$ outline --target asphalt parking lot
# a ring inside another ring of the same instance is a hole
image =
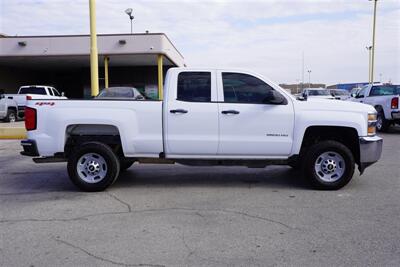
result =
[[[0,266],[274,266],[278,265],[293,266],[400,266],[400,128],[393,128],[390,133],[384,134],[384,149],[381,161],[371,167],[361,176],[357,173],[349,185],[341,190],[329,192],[310,190],[296,172],[287,167],[268,167],[264,169],[250,169],[242,167],[218,167],[206,168],[171,165],[135,165],[120,177],[108,191],[99,193],[85,193],[77,191],[69,181],[65,163],[35,165],[29,158],[20,156],[19,141],[0,141]]]

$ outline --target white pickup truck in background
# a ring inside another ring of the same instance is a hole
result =
[[[3,90],[0,90],[0,120],[4,121],[5,122],[14,122],[17,120],[18,108],[17,104],[14,100],[6,98]]]
[[[351,98],[351,101],[363,103],[368,104],[374,107],[378,111],[377,118],[377,124],[376,126],[378,131],[387,131],[391,124],[400,124],[400,110],[399,106],[400,90],[400,86],[398,85],[371,84],[365,86],[356,94],[354,98]]]
[[[69,177],[76,186],[85,191],[100,191],[111,185],[117,178],[120,172],[130,167],[134,162],[145,163],[176,163],[199,166],[234,165],[263,168],[272,164],[283,164],[302,169],[305,176],[316,187],[322,189],[339,189],[348,183],[352,177],[357,163],[360,173],[380,158],[382,147],[382,139],[375,135],[376,111],[372,106],[352,102],[317,99],[312,101],[298,100],[274,83],[256,74],[244,71],[206,69],[172,68],[167,71],[163,100],[99,99],[87,100],[30,100],[26,109],[26,124],[28,139],[21,142],[24,150],[21,154],[34,157],[35,163],[67,161]]]
[[[30,99],[68,99],[58,92],[54,87],[42,85],[27,85],[25,86],[21,86],[16,94],[5,94],[5,98],[13,100],[17,103],[18,109],[18,117],[24,117],[24,112],[27,101],[27,95],[29,95]]]

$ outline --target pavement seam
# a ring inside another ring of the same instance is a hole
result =
[[[218,212],[234,214],[267,222],[276,224],[284,227],[288,229],[294,229],[294,228],[282,222],[264,217],[259,216],[240,211],[220,209],[203,209],[183,208],[171,207],[173,208],[153,209],[137,210],[114,212],[107,212],[91,214],[81,216],[73,218],[65,219],[8,219],[0,220],[0,223],[15,222],[48,222],[46,221],[52,222],[57,221],[64,222],[82,220],[86,220],[91,217],[94,217],[108,215],[117,215],[133,213],[158,212],[162,212],[174,210],[179,210],[197,212]]]

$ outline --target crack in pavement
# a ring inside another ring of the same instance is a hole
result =
[[[276,224],[284,227],[288,229],[294,229],[294,228],[282,222],[264,217],[259,216],[250,214],[242,211],[231,210],[221,209],[200,209],[186,208],[173,207],[169,208],[153,209],[135,210],[115,212],[107,212],[91,214],[81,216],[72,218],[62,219],[6,219],[0,220],[0,223],[15,222],[27,222],[25,221],[34,222],[46,222],[48,221],[53,222],[57,221],[64,222],[82,220],[86,220],[91,217],[94,217],[108,215],[114,215],[142,213],[153,212],[162,212],[174,210],[179,211],[204,212],[214,212],[234,214],[267,222]]]
[[[116,196],[112,194],[111,193],[106,191],[105,193],[114,199],[122,204],[127,207],[129,213],[130,212],[132,211],[131,205],[126,202],[122,200]]]
[[[68,242],[64,240],[54,238],[55,241],[63,244],[78,250],[93,258],[97,259],[104,262],[110,263],[116,265],[122,266],[145,267],[165,267],[165,265],[155,264],[140,263],[138,264],[131,264],[127,263],[119,262],[96,255],[92,253],[85,249],[73,244]]]

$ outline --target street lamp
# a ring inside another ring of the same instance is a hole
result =
[[[368,71],[369,75],[368,82],[371,83],[371,54],[372,46],[366,46],[367,51],[368,49],[369,55],[368,53],[369,59],[369,67]]]
[[[374,79],[374,64],[375,46],[375,33],[376,19],[376,15],[377,1],[379,0],[368,0],[370,1],[374,1],[374,7],[373,22],[373,26],[372,41],[372,45],[371,62],[371,82],[373,85]]]
[[[307,71],[309,75],[309,88],[311,88],[311,84],[310,80],[312,80],[310,78],[311,74],[311,70],[307,70]]]
[[[132,22],[134,18],[133,14],[132,16],[133,9],[131,8],[127,8],[125,11],[125,13],[129,16],[130,20],[131,31],[131,35],[133,33],[133,29]]]

